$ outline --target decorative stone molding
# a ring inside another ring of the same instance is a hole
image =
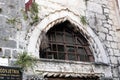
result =
[[[39,57],[39,46],[41,41],[41,37],[43,36],[40,35],[41,31],[47,32],[48,30],[56,24],[61,23],[67,20],[71,22],[73,25],[77,26],[77,27],[84,35],[88,40],[91,45],[91,48],[93,52],[95,58],[95,62],[99,62],[108,64],[109,62],[109,58],[108,60],[107,54],[103,46],[103,45],[96,34],[95,34],[89,26],[83,26],[81,22],[80,21],[80,17],[79,15],[75,15],[74,12],[67,10],[67,11],[63,9],[64,10],[62,10],[58,12],[58,11],[53,14],[48,15],[48,16],[41,21],[37,26],[36,25],[34,29],[31,33],[31,35],[29,41],[28,48],[27,48],[29,53],[31,53],[31,55],[36,56],[38,59]]]

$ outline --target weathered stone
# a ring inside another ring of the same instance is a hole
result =
[[[7,58],[11,57],[11,51],[8,49],[6,49],[4,55],[4,57],[9,57]]]
[[[86,11],[86,18],[89,19],[93,18],[95,15],[95,13],[90,11]]]
[[[9,65],[12,66],[17,67],[19,66],[15,65],[16,59],[13,59],[9,60]]]
[[[116,56],[120,56],[120,54],[118,49],[114,49],[114,55]]]
[[[120,50],[120,43],[118,43],[118,47]]]
[[[108,28],[101,27],[100,30],[101,32],[108,33]]]
[[[90,18],[92,19],[88,19],[90,20],[88,21],[90,26],[92,26],[90,27],[95,29],[96,28],[95,23],[96,25],[95,20],[94,18]]]
[[[107,40],[109,41],[113,41],[113,37],[109,35],[107,35]]]
[[[101,40],[105,40],[106,38],[106,34],[104,33],[99,33],[99,37],[103,39]]]
[[[109,19],[108,18],[108,23],[111,24],[113,24],[113,21]]]
[[[108,49],[108,52],[110,56],[113,56],[114,54],[113,49]]]
[[[105,40],[104,43],[106,46],[106,47],[111,48],[111,43],[110,45],[111,42]]]
[[[112,28],[110,24],[104,23],[103,26],[111,30]]]
[[[94,0],[90,0],[90,1],[100,4],[102,3],[101,0],[96,0],[98,1]]]
[[[108,3],[108,1],[106,0],[101,0],[101,2],[105,5],[109,4]]]
[[[120,64],[120,57],[118,57],[118,63]],[[120,65],[119,67],[120,70]],[[119,52],[120,52],[120,51],[119,50]]]
[[[98,19],[99,20],[100,18],[101,21],[105,19],[106,18],[105,15],[100,14],[96,14],[96,16]]]
[[[116,66],[115,67],[113,70],[113,75],[114,77],[118,77],[118,70]],[[115,80],[116,80],[116,79],[115,78]]]
[[[19,47],[21,49],[23,49],[23,45],[20,44]]]
[[[88,6],[87,4],[88,8],[87,6],[88,10],[101,14],[102,14],[103,10],[102,12],[102,8],[100,4],[97,4],[93,2],[88,2]]]
[[[117,58],[114,56],[110,56],[111,63],[113,64],[117,64]]]
[[[12,58],[17,58],[18,54],[17,50],[18,51],[22,51],[25,49],[31,52],[32,53],[33,51],[33,55],[39,57],[39,49],[41,38],[40,32],[43,30],[47,31],[51,28],[58,23],[63,23],[65,19],[75,24],[78,28],[79,26],[78,31],[85,32],[85,35],[88,35],[89,38],[87,38],[90,44],[91,47],[92,45],[91,52],[94,54],[95,60],[93,63],[86,62],[82,62],[82,65],[80,61],[70,61],[66,60],[66,61],[53,60],[43,61],[45,60],[38,62],[38,67],[35,67],[35,70],[49,71],[56,72],[65,72],[82,73],[91,73],[92,71],[95,73],[102,73],[106,79],[110,77],[114,78],[114,80],[117,80],[119,75],[117,71],[118,71],[111,67],[115,66],[114,67],[118,64],[117,61],[119,61],[120,63],[120,39],[118,39],[119,35],[119,32],[117,32],[118,34],[117,33],[118,36],[116,36],[116,30],[115,30],[118,25],[119,28],[119,23],[116,21],[120,20],[115,17],[119,18],[116,7],[115,0],[87,0],[87,5],[85,5],[85,0],[70,0],[72,1],[66,0],[35,0],[35,2],[37,2],[39,6],[39,11],[38,15],[40,20],[38,24],[33,26],[29,26],[29,20],[24,21],[21,16],[21,10],[23,10],[25,5],[24,0],[1,0],[0,2],[0,7],[4,8],[2,13],[0,13],[0,47],[1,47],[5,48],[1,54],[0,52],[0,56],[5,55],[5,57],[11,57],[12,54]],[[6,19],[8,18],[19,18],[21,22],[20,23],[19,29],[21,29],[21,31],[17,31],[13,28],[15,28],[19,26],[15,26],[6,23]],[[88,25],[81,25],[80,18],[80,16],[86,16],[88,23]],[[98,64],[97,67],[93,64],[95,62],[99,62],[99,66]],[[13,8],[9,7],[9,5],[13,5]],[[110,66],[103,66],[107,64]],[[29,14],[30,12],[31,11],[26,12]],[[64,20],[61,19],[62,18],[64,18]],[[109,61],[110,59],[110,63],[109,65]],[[14,61],[12,62],[10,63],[14,63]],[[30,72],[28,74],[32,72],[30,70]],[[4,5],[2,4],[1,3],[4,3]],[[29,18],[31,15],[30,13]],[[22,32],[19,34],[17,33]],[[28,38],[25,37],[27,36]],[[27,40],[24,39],[26,38]]]
[[[102,26],[102,20],[97,18],[96,17],[95,24],[96,28],[98,26]],[[95,19],[95,18],[94,17],[94,19]]]
[[[9,28],[0,28],[0,37],[4,37],[2,38],[7,37],[9,37],[10,33],[11,35],[10,30],[7,29]]]
[[[108,8],[104,8],[104,13],[109,13],[109,9]]]
[[[5,40],[0,40],[0,46],[3,47],[16,48],[16,41],[12,40],[4,39]]]
[[[108,24],[108,19],[110,19],[109,16],[109,15],[110,14],[106,13],[104,14],[106,18],[105,20]]]
[[[114,77],[113,80],[119,80],[119,78]]]
[[[12,53],[12,57],[15,58],[17,58],[18,57],[18,53],[15,49]]]
[[[113,31],[109,31],[109,34],[115,36],[115,32]]]
[[[118,66],[119,71],[120,70],[120,66]],[[120,63],[120,62],[118,63],[119,65]],[[119,60],[119,59],[118,58],[118,60]],[[120,74],[120,71],[119,72]]]
[[[118,47],[118,46],[116,42],[111,42],[111,47],[115,49],[119,48]]]

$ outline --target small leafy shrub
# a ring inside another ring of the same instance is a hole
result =
[[[23,10],[21,10],[21,11],[23,15],[24,20],[27,20],[28,18],[28,14]]]
[[[15,25],[17,23],[21,23],[20,19],[18,18],[7,18],[7,19],[6,23]]]
[[[88,24],[87,23],[86,18],[85,16],[81,16],[80,19],[81,23],[84,25]]]
[[[30,11],[32,15],[31,14],[32,22],[30,22],[30,24],[31,26],[38,22],[39,21],[38,12],[39,12],[38,9],[38,4],[34,2],[33,1]]]
[[[29,56],[27,52],[22,52],[24,53],[19,53],[17,61],[16,60],[15,65],[17,65],[23,69],[24,70],[25,70],[30,67],[31,69],[34,65],[35,67],[36,59],[36,58],[31,56],[30,54]]]
[[[16,18],[10,18],[12,19],[7,19],[7,23],[9,24],[13,24],[13,25],[17,22]]]
[[[36,16],[32,17],[32,22],[30,22],[30,24],[31,26],[39,21],[39,19],[38,15],[34,15]]]
[[[32,14],[33,13],[34,15],[34,13],[38,13],[38,4],[34,2],[33,2],[30,10]]]

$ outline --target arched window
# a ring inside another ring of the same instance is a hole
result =
[[[48,41],[46,41],[46,43],[49,45],[45,47],[43,43],[43,45],[40,45],[40,58],[54,59],[65,60],[83,61],[89,62],[94,61],[93,55],[92,54],[89,48],[89,45],[87,41],[81,33],[77,31],[73,30],[73,26],[74,25],[70,24],[70,22],[66,21],[66,22],[53,26],[46,34],[46,35],[48,39]],[[41,40],[44,41],[45,43],[45,41],[46,40]]]

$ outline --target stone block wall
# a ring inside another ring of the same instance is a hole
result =
[[[0,17],[0,47],[1,51],[0,52],[0,56],[4,58],[13,58],[15,57],[18,50],[18,40],[17,35],[19,31],[19,23],[18,25],[17,21],[21,21],[22,15],[21,10],[24,9],[24,0],[0,0],[0,10],[1,8]],[[10,20],[15,20],[14,23],[11,23]]]
[[[67,17],[63,19],[63,20],[70,17],[72,19],[78,22],[75,23],[78,23],[83,26],[80,21],[80,16],[86,16],[87,21],[88,23],[87,27],[91,28],[95,35],[97,35],[98,38],[102,44],[100,45],[102,45],[109,60],[109,68],[104,68],[106,69],[110,70],[111,74],[103,72],[106,74],[106,76],[112,76],[113,80],[119,80],[120,78],[119,73],[120,75],[120,66],[119,68],[120,60],[120,41],[119,32],[116,31],[116,28],[117,30],[119,26],[119,22],[118,19],[116,15],[118,15],[116,11],[117,8],[115,0],[88,0],[86,3],[86,0],[39,0],[35,0],[35,1],[39,6],[39,23],[36,25],[30,26],[29,24],[29,20],[27,21],[23,19],[23,15],[22,10],[24,10],[24,6],[25,6],[24,0],[0,0],[0,9],[2,9],[0,13],[0,57],[5,58],[9,58],[13,59],[17,57],[18,52],[26,50],[27,51],[28,49],[28,51],[33,49],[33,54],[35,54],[34,52],[39,53],[39,48],[40,40],[39,40],[41,36],[40,35],[36,33],[34,34],[35,31],[38,31],[40,33],[41,30],[45,28],[43,26],[50,24],[48,23],[53,20],[48,27],[52,27],[50,26],[53,25],[58,22],[60,22],[60,20],[56,20],[56,22],[55,23],[55,19],[60,18],[58,17],[66,15]],[[93,40],[91,45],[94,45],[94,47],[92,47],[94,50],[94,55],[95,53],[98,57],[100,52],[99,50],[99,47],[96,45],[100,44],[94,41]],[[9,24],[8,21],[10,19],[16,19],[17,22],[14,24]],[[33,44],[31,44],[29,43],[33,41],[34,41]],[[36,38],[37,34],[40,37]],[[36,45],[33,47],[34,42]],[[96,69],[99,69],[95,67],[94,69],[98,70]],[[43,66],[44,63],[40,64]],[[102,72],[103,69],[99,72]],[[93,37],[91,38],[95,38],[97,37]],[[49,62],[47,65],[49,66]],[[103,68],[105,67],[103,66],[101,67]],[[106,55],[101,55],[104,56]],[[36,40],[36,44],[35,42]]]
[[[116,11],[117,8],[116,3],[114,0],[103,0],[99,2],[98,0],[89,0],[88,3],[88,7],[87,14],[90,27],[94,30],[99,37],[104,46],[104,49],[105,47],[107,54],[108,52],[108,57],[110,58],[110,62],[111,68],[113,74],[112,75],[114,80],[118,80],[120,79],[119,75],[120,71],[118,67],[119,66],[119,64],[120,51],[119,44],[120,42],[117,31],[116,30],[119,25],[117,18],[118,17]],[[92,9],[88,9],[90,8],[92,3],[95,3],[91,6],[94,7],[95,7],[96,11],[91,8]],[[101,6],[101,9],[97,7]],[[117,67],[115,67],[116,65]]]

